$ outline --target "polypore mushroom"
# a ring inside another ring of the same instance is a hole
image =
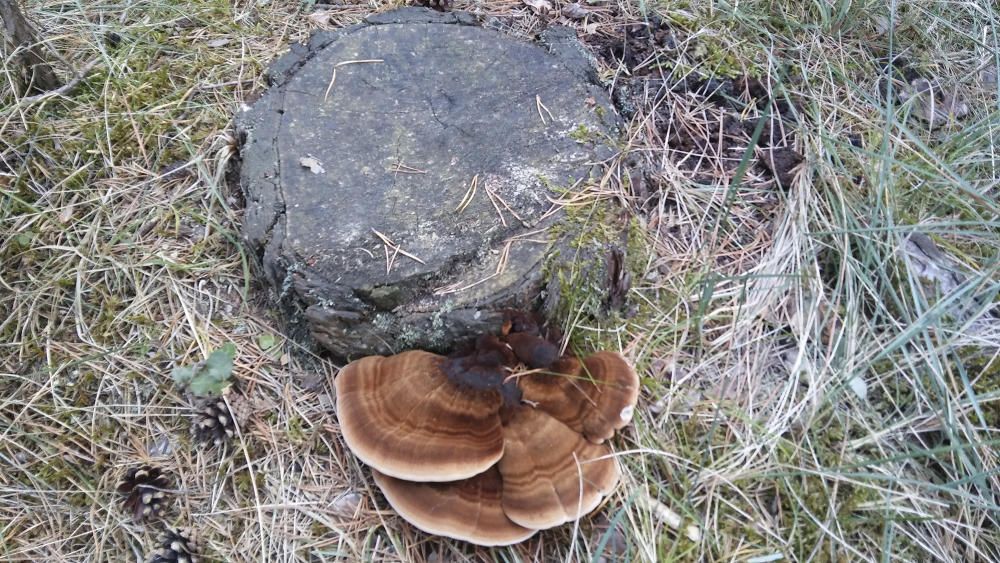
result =
[[[463,381],[448,372],[469,376],[468,370],[457,370],[449,358],[422,351],[409,351],[389,357],[371,356],[355,361],[342,369],[336,380],[338,419],[347,445],[364,463],[389,476],[412,481],[429,482],[456,481],[482,473],[497,462],[504,453],[500,409],[504,401],[498,386],[486,385],[491,381],[502,381],[504,374],[498,367],[491,373],[488,366],[464,366],[470,369],[478,369],[478,377],[468,377]]]
[[[495,466],[477,476],[457,482],[447,483],[419,483],[397,479],[373,470],[374,479],[390,504],[402,517],[418,528],[426,532],[485,546],[498,546],[519,543],[538,531],[517,525],[504,513],[501,501],[503,486],[499,470]]]
[[[504,427],[504,453],[498,464],[477,476],[449,483],[420,483],[393,478],[373,471],[376,482],[396,511],[416,527],[427,532],[484,545],[506,545],[522,541],[537,531],[575,520],[594,510],[619,480],[619,469],[607,446],[591,443],[565,425],[542,411],[524,405],[513,409]]]
[[[595,443],[601,443],[613,436],[615,431],[624,427],[630,422],[638,396],[639,384],[638,376],[625,359],[619,353],[603,351],[594,354],[582,360],[569,356],[563,357],[550,366],[548,370],[526,374],[520,377],[519,386],[525,399]]]
[[[529,315],[508,316],[500,338],[489,335],[478,338],[474,350],[448,357],[415,350],[393,356],[361,358],[342,369],[336,380],[338,417],[347,446],[364,462],[372,467],[376,483],[399,514],[421,530],[482,545],[506,545],[522,541],[538,531],[578,519],[596,508],[618,482],[619,468],[604,441],[629,421],[637,397],[638,378],[619,353],[597,353],[582,361],[570,356],[560,357],[556,346],[543,338]],[[534,369],[526,374],[511,374],[519,361]]]
[[[511,417],[504,430],[506,451],[497,466],[503,481],[502,501],[504,513],[515,523],[528,528],[545,529],[578,519],[596,508],[604,496],[614,488],[619,478],[619,469],[607,446],[591,443],[564,424],[540,410],[523,405]]]

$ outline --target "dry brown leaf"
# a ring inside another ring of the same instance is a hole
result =
[[[957,86],[937,84],[925,78],[916,78],[899,90],[898,97],[903,102],[913,103],[912,114],[928,124],[931,129],[937,128],[944,124],[966,116],[970,110]]]
[[[982,70],[980,74],[980,77],[983,87],[989,90],[996,91],[998,88],[998,68],[995,64]]]
[[[70,204],[64,207],[60,212],[58,216],[59,223],[65,224],[69,223],[73,217],[74,205]]]
[[[338,497],[332,502],[330,507],[333,512],[339,516],[353,517],[357,515],[362,501],[362,496],[356,492],[350,491]]]
[[[604,514],[598,514],[594,519],[594,527],[591,533],[591,545],[598,546],[603,546],[603,550],[595,555],[594,561],[605,563],[629,560],[629,542],[625,522],[609,520]]]
[[[330,15],[329,11],[321,10],[312,13],[307,16],[307,20],[311,23],[315,25],[320,26],[328,25],[330,22]]]
[[[561,11],[562,15],[570,19],[582,19],[590,14],[590,11],[577,2],[576,2],[563,6]]]

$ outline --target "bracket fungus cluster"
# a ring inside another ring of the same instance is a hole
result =
[[[523,313],[507,313],[502,336],[481,335],[472,350],[447,357],[421,351],[409,351],[388,357],[368,356],[343,367],[336,380],[338,418],[347,445],[359,459],[372,468],[375,481],[393,508],[405,519],[425,532],[488,546],[507,545],[523,541],[538,531],[573,521],[594,510],[617,483],[620,470],[605,441],[630,421],[640,386],[636,373],[619,353],[599,352],[582,359],[563,354],[539,333],[537,324]]]

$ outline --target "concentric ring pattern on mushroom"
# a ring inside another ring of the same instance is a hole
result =
[[[406,520],[425,532],[488,546],[510,545],[527,539],[537,532],[576,520],[597,508],[619,481],[620,469],[606,441],[630,422],[638,394],[638,376],[620,353],[603,351],[581,358],[559,352],[559,347],[542,335],[538,324],[530,314],[509,311],[499,335],[481,335],[471,347],[447,357],[415,349],[392,356],[368,356],[343,367],[336,379],[338,421],[345,440],[352,452],[373,470],[374,479],[391,506]]]

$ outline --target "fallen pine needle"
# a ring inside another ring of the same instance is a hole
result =
[[[473,178],[461,202],[455,210],[456,212],[461,213],[470,204],[476,193],[478,182],[478,174],[473,177]]]
[[[336,79],[337,69],[340,67],[353,64],[372,63],[380,63],[385,61],[382,59],[366,59],[364,60],[355,60],[345,61],[335,64],[332,73],[330,81],[324,95],[324,102],[326,102]]]
[[[536,95],[536,110],[537,110],[543,125],[545,125],[546,121],[544,116],[542,113],[543,108],[548,115],[550,121],[554,121],[554,117],[550,111],[542,102],[539,95]]]
[[[371,228],[372,232],[381,239],[383,243],[387,262],[387,274],[389,273],[397,255],[401,254],[421,264],[426,264],[422,259],[404,250],[387,236],[375,229]],[[392,249],[392,253],[390,257],[389,250]]]

